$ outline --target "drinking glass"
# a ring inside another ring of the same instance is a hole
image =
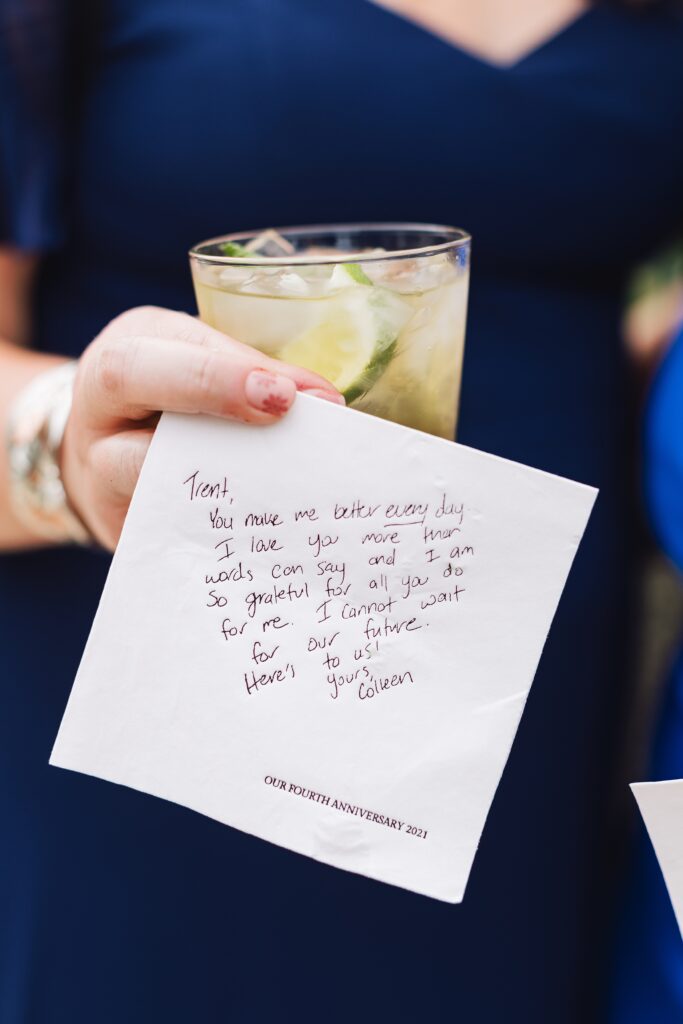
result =
[[[200,318],[225,333],[270,355],[315,371],[330,380],[342,393],[350,407],[451,440],[456,426],[465,333],[471,238],[464,230],[439,225],[382,223],[289,228],[227,235],[197,244],[189,253]]]

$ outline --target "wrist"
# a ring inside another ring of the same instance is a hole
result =
[[[54,543],[70,543],[89,544],[93,538],[68,499],[61,473],[61,449],[70,409],[77,363],[63,362],[34,376],[14,399],[9,411],[6,436],[9,470],[10,503],[16,519],[36,537]]]

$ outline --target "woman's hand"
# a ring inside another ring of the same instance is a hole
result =
[[[90,345],[81,358],[61,453],[63,483],[70,502],[96,539],[112,551],[117,544],[127,509],[161,411],[209,414],[259,425],[274,423],[292,406],[297,389],[342,404],[343,398],[330,383],[312,372],[274,360],[185,314],[153,307],[131,309],[112,321]]]

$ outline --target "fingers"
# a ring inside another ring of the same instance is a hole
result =
[[[275,360],[186,314],[153,307],[131,309],[111,322],[81,357],[71,410],[62,445],[62,476],[69,498],[102,544],[114,548],[160,412],[203,413],[258,424],[273,423],[291,407],[298,389],[343,405],[344,399],[328,381],[313,372]]]
[[[75,502],[73,488],[64,483],[72,503],[98,543],[110,551],[114,550],[118,542],[128,508],[153,436],[152,426],[103,435],[89,445],[82,470],[71,478],[71,484],[80,479],[81,487],[77,489]]]
[[[259,353],[248,347],[213,349],[183,341],[170,342],[160,337],[135,337],[103,342],[89,352],[83,366],[79,384],[86,413],[92,427],[106,430],[126,419],[143,419],[156,410],[186,413],[203,413],[255,423],[271,423],[289,409],[296,395],[296,381],[289,374],[269,371]],[[264,361],[273,366],[273,360]]]
[[[153,436],[152,428],[123,431],[102,437],[93,443],[90,453],[91,465],[106,493],[117,503],[124,503],[126,507],[133,493]]]
[[[129,310],[117,317],[106,329],[107,335],[113,338],[125,339],[135,335],[182,341],[216,351],[230,352],[245,359],[254,359],[254,349],[234,339],[188,314],[159,307],[148,306]],[[259,358],[259,366],[283,375],[294,381],[298,391],[315,392],[316,396],[343,403],[340,394],[329,381],[314,372],[288,364],[262,354]]]

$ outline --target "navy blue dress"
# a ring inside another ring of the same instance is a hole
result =
[[[473,278],[459,438],[469,444],[601,487],[601,496],[558,613],[511,758],[493,806],[464,904],[456,908],[314,863],[161,800],[47,765],[47,761],[107,569],[105,556],[68,549],[0,558],[0,1023],[5,1024],[91,1024],[400,1021],[555,1024],[592,1020],[591,969],[600,966],[612,765],[626,693],[627,621],[631,563],[629,383],[619,339],[620,295],[630,267],[679,224],[683,207],[683,27],[671,16],[595,7],[509,70],[497,69],[365,0],[105,0],[100,4],[3,0],[0,75],[4,112],[0,174],[0,223],[6,241],[46,253],[34,301],[34,344],[42,350],[78,354],[113,315],[142,302],[195,310],[185,252],[194,241],[225,231],[280,224],[399,219],[461,224],[474,234]]]

